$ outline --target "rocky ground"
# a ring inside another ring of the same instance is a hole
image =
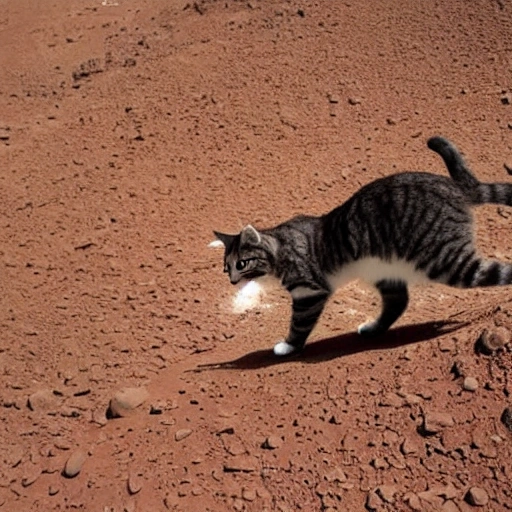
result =
[[[214,229],[235,232],[248,222],[268,227],[301,212],[322,213],[337,205],[368,181],[394,172],[417,169],[446,174],[440,158],[425,147],[426,138],[437,133],[450,137],[463,151],[478,177],[488,181],[511,181],[512,149],[512,4],[502,0],[362,1],[71,0],[64,2],[4,0],[0,14],[0,412],[0,511],[84,510],[93,512],[178,511],[501,511],[512,510],[511,288],[463,291],[438,286],[413,288],[410,309],[388,336],[368,344],[354,333],[356,326],[377,313],[378,301],[372,290],[356,282],[337,292],[300,358],[277,361],[270,348],[286,332],[290,305],[285,293],[272,291],[258,308],[233,314],[233,291],[222,271],[222,252],[208,247]],[[476,212],[478,242],[484,254],[512,261],[512,208],[485,206]]]

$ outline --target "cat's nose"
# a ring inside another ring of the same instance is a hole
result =
[[[241,277],[239,276],[230,276],[230,280],[231,284],[235,285],[239,283],[241,279]]]

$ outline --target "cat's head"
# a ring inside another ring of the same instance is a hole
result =
[[[221,233],[214,231],[216,238],[222,242],[225,248],[224,261],[224,272],[228,273],[231,284],[236,284],[243,280],[251,280],[272,273],[274,257],[273,243],[270,239],[258,231],[251,225],[246,225],[239,234],[234,235]]]

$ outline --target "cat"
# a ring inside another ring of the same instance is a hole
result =
[[[359,327],[359,335],[374,336],[384,333],[403,314],[408,304],[408,283],[425,280],[463,288],[512,284],[512,264],[482,258],[477,254],[474,243],[471,206],[489,203],[512,206],[512,183],[482,183],[472,174],[456,147],[444,137],[434,136],[427,141],[427,146],[441,156],[452,178],[424,172],[405,172],[378,179],[364,186],[343,204],[323,216],[299,215],[273,228],[258,230],[250,224],[234,235],[214,231],[214,235],[225,246],[224,269],[233,284],[269,275],[277,278],[292,296],[292,315],[288,336],[274,346],[274,355],[285,356],[301,351],[321,314],[328,299],[337,288],[351,280],[359,278],[375,286],[382,298],[382,309],[378,318]]]

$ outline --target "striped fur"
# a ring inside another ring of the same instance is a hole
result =
[[[432,137],[427,146],[443,158],[451,178],[422,172],[397,174],[377,180],[365,186],[339,207],[320,217],[298,216],[273,228],[260,230],[248,225],[238,235],[215,234],[225,245],[225,269],[233,284],[269,274],[278,278],[292,296],[292,317],[287,338],[276,345],[274,350],[277,355],[286,355],[301,350],[330,297],[336,288],[353,279],[360,278],[374,285],[382,297],[382,312],[376,320],[360,327],[358,332],[363,335],[376,335],[385,332],[405,311],[408,301],[407,284],[416,280],[426,280],[463,288],[512,284],[512,264],[484,259],[477,254],[473,236],[471,206],[488,203],[512,206],[512,183],[480,183],[470,171],[455,146],[442,137]]]

